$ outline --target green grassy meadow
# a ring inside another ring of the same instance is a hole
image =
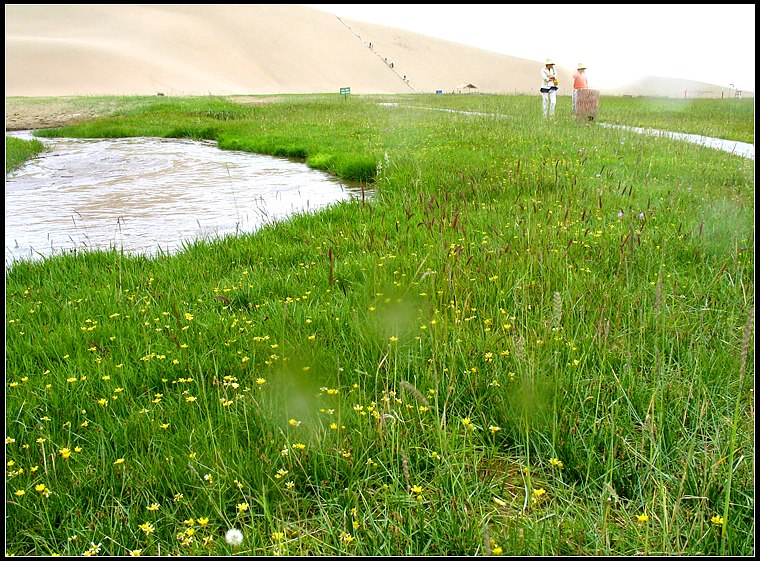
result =
[[[109,102],[109,114],[74,126],[36,131],[38,136],[110,138],[148,136],[217,140],[219,147],[300,159],[310,166],[368,186],[375,195],[267,226],[254,234],[188,243],[181,253],[147,258],[112,250],[65,254],[6,267],[6,555],[716,555],[754,556],[754,160],[687,143],[573,121],[568,97],[559,98],[556,119],[542,120],[540,96],[456,95],[342,96],[279,96],[267,105],[209,97],[81,98],[73,103]],[[597,120],[754,142],[754,100],[602,99]],[[242,532],[242,544],[225,538],[230,528]]]

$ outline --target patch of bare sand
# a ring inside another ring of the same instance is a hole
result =
[[[111,115],[119,111],[141,102],[121,99],[103,99],[85,97],[49,97],[45,98],[21,97],[14,97],[6,98],[5,113],[5,131],[12,131],[59,127],[78,124],[91,120]],[[243,105],[259,105],[277,102],[277,97],[245,96],[228,96],[229,101]]]
[[[6,106],[5,131],[28,130],[33,129],[58,127],[82,122],[100,116],[96,111],[79,110],[72,113],[71,103],[52,100],[43,104],[32,104],[16,103],[10,107]]]

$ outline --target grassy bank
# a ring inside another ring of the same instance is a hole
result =
[[[708,99],[679,100],[675,99],[610,97],[602,99],[600,118],[619,124],[651,128],[732,140],[754,144],[754,100],[728,99],[722,100]]]
[[[31,140],[25,140],[13,137],[6,136],[5,145],[5,168],[6,174],[11,171],[18,168],[32,158],[44,151],[44,145],[40,141],[35,139]]]
[[[371,184],[377,196],[265,227],[254,235],[190,243],[182,253],[147,259],[110,251],[55,256],[41,263],[18,263],[6,272],[6,552],[11,554],[274,555],[752,555],[754,551],[754,223],[754,162],[696,145],[573,122],[567,99],[561,99],[556,120],[543,121],[538,96],[365,96],[346,99],[336,96],[282,96],[267,105],[235,103],[215,98],[163,98],[76,126],[44,131],[45,136],[117,137],[129,135],[215,139],[220,147],[302,158],[312,167]],[[699,119],[677,117],[667,104],[627,105],[623,99],[602,105],[605,121],[743,140],[754,113],[725,104],[692,106]],[[224,539],[230,527],[243,532],[237,547]]]

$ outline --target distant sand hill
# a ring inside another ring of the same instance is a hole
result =
[[[152,95],[245,95],[291,93],[337,93],[346,86],[355,94],[433,92],[537,93],[542,62],[507,56],[406,31],[344,19],[301,5],[56,5],[5,5],[5,94],[9,96]],[[720,97],[722,93],[733,96],[735,92],[705,83],[649,77],[637,83],[605,93],[621,95],[652,95],[672,97]],[[569,95],[573,68],[559,68],[560,95]]]

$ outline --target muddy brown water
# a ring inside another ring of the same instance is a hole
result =
[[[372,191],[288,159],[220,149],[212,142],[177,139],[138,138],[106,139],[40,139],[50,150],[5,177],[5,250],[6,268],[19,260],[36,260],[67,251],[116,248],[130,254],[152,255],[180,251],[186,242],[254,231],[266,224],[306,212],[314,212],[341,201],[372,197]],[[33,138],[28,130],[5,133],[27,139]]]

